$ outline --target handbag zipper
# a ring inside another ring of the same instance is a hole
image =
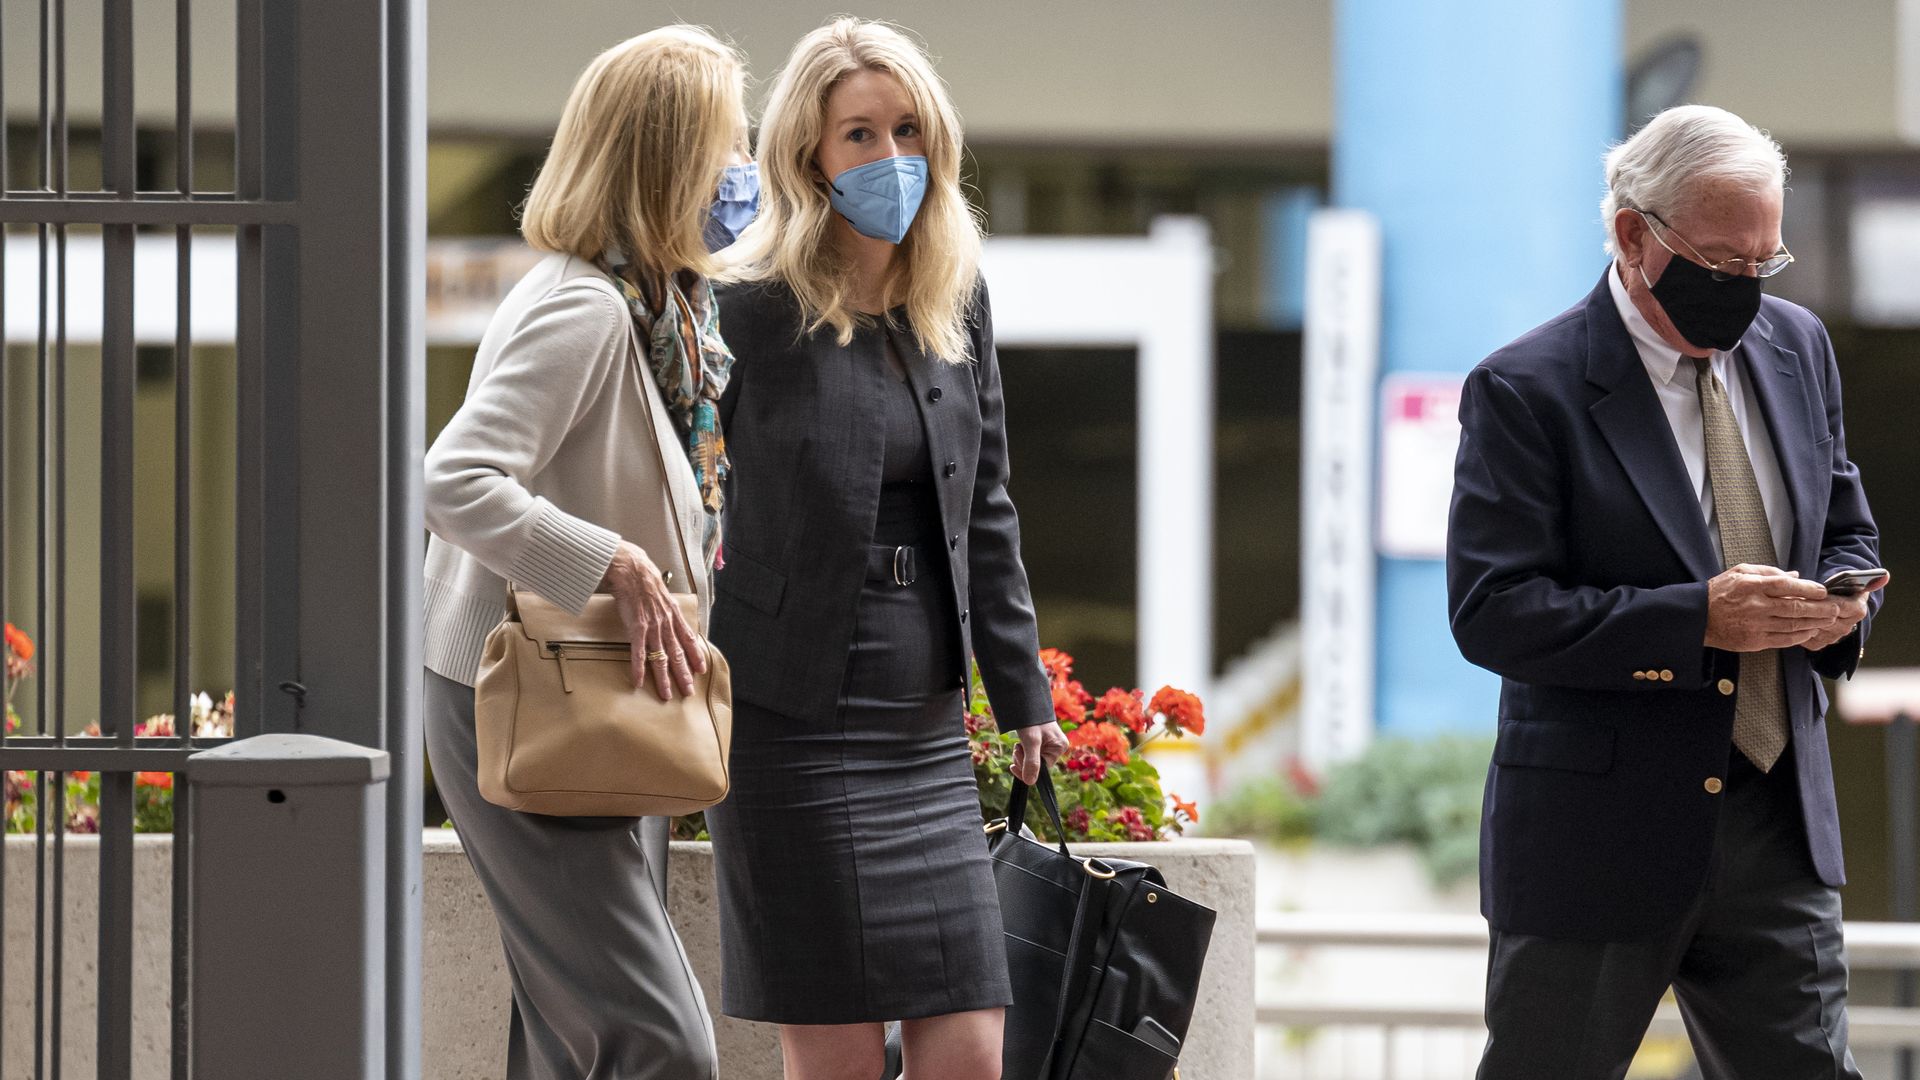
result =
[[[569,650],[578,653],[615,653],[630,657],[632,652],[629,646],[609,643],[593,642],[551,642],[547,647],[558,663],[564,693],[573,693],[567,660]],[[616,659],[612,655],[594,659]]]

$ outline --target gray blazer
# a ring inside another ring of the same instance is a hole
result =
[[[852,377],[859,364],[884,365],[885,329],[867,326],[841,347],[830,329],[807,335],[796,299],[782,283],[749,283],[720,289],[721,329],[737,360],[720,409],[732,467],[724,527],[724,567],[716,576],[711,638],[731,663],[735,696],[764,708],[799,718],[828,718],[834,713],[845,674],[881,486],[883,430],[861,418],[880,415],[880,403],[863,400],[873,382]],[[977,289],[971,326],[973,361],[959,366],[928,356],[908,329],[896,337],[928,434],[939,490],[963,653],[976,656],[998,723],[1004,731],[1053,720],[1050,686],[1038,659],[1038,635],[1028,581],[1020,556],[1017,514],[1007,491],[1008,469],[1002,391],[985,285]]]

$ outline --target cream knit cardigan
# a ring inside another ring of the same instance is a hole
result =
[[[703,513],[691,467],[656,386],[635,353],[628,306],[613,284],[587,261],[549,254],[516,285],[496,312],[479,346],[465,402],[433,444],[425,460],[425,519],[430,532],[424,582],[426,667],[467,686],[475,684],[485,639],[505,613],[507,579],[577,613],[596,591],[622,538],[640,545],[670,577],[670,589],[700,595],[700,633],[705,634],[712,574],[702,555]],[[676,542],[666,498],[673,499],[684,532]]]

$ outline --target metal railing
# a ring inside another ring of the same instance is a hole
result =
[[[238,255],[235,366],[233,673],[236,737],[288,731],[330,735],[392,754],[395,779],[385,833],[386,1076],[418,1076],[418,688],[421,233],[424,142],[424,0],[235,0],[233,50],[212,65],[235,72],[234,181],[229,190],[204,191],[195,170],[194,0],[170,0],[174,37],[173,123],[142,142],[135,99],[135,0],[102,0],[81,10],[98,21],[100,186],[75,187],[68,97],[72,47],[66,0],[0,7],[0,57],[31,56],[31,79],[0,69],[0,117],[8,117],[7,86],[37,90],[31,177],[19,186],[0,132],[0,227],[34,235],[36,283],[9,280],[0,254],[0,291],[37,287],[32,365],[35,429],[33,536],[21,536],[7,502],[7,439],[0,438],[0,611],[9,615],[7,548],[33,546],[33,636],[40,639],[41,692],[19,736],[0,731],[0,771],[36,774],[32,956],[0,958],[33,965],[31,1002],[0,999],[0,1010],[33,1009],[31,1077],[63,1077],[67,778],[80,771],[99,774],[99,880],[93,1073],[103,1080],[132,1078],[135,773],[174,774],[170,1076],[193,1076],[193,784],[184,770],[190,756],[223,742],[192,737],[190,596],[197,529],[190,435],[195,429],[192,245],[197,230],[233,236]],[[68,349],[69,233],[77,227],[102,238],[98,472],[99,671],[76,672],[69,623],[70,375],[79,369]],[[135,273],[135,237],[138,232],[171,231],[177,246],[173,340],[173,491],[136,491],[136,289],[164,283]],[[173,528],[171,655],[175,735],[136,735],[139,629],[135,568],[136,499],[170,497]],[[142,182],[141,146],[173,151],[172,177]],[[9,350],[0,373],[0,426],[13,415],[5,398],[16,368]],[[69,683],[98,688],[98,701],[68,700]],[[17,35],[37,39],[37,50],[5,47]],[[13,914],[0,902],[0,937]],[[0,348],[9,339],[0,307]]]
[[[1292,948],[1356,948],[1391,950],[1452,950],[1486,952],[1490,941],[1485,921],[1478,916],[1434,914],[1265,913],[1255,923],[1258,946]],[[1378,1001],[1261,1003],[1255,1008],[1258,1026],[1287,1028],[1352,1027],[1375,1029],[1385,1034],[1382,1076],[1397,1077],[1394,1033],[1414,1029],[1444,1029],[1467,1033],[1484,1032],[1482,1005],[1478,1000],[1456,1004],[1412,1003],[1404,999]],[[1851,970],[1905,971],[1920,968],[1920,923],[1848,922],[1844,931]],[[1858,1048],[1920,1048],[1920,1007],[1849,1005],[1850,1042]],[[1657,1011],[1647,1034],[1654,1038],[1684,1038],[1686,1032],[1677,1008],[1666,1002]]]

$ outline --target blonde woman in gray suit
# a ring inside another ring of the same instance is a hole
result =
[[[505,612],[507,580],[577,613],[596,590],[613,592],[632,637],[636,693],[687,694],[704,661],[694,636],[704,632],[725,458],[712,418],[731,363],[713,317],[711,232],[751,216],[758,175],[740,167],[746,139],[742,64],[736,52],[699,29],[675,25],[622,42],[597,58],[578,80],[525,209],[523,232],[531,246],[548,253],[506,297],[480,344],[465,403],[433,445],[426,462],[426,519],[432,533],[426,569],[427,742],[437,785],[500,925],[514,991],[506,1070],[509,1080],[695,1080],[717,1076],[713,1032],[703,996],[664,908],[666,820],[540,817],[484,801],[477,791],[473,693],[485,637]],[[705,554],[691,581],[675,578],[681,547]],[[671,594],[700,596],[699,627],[686,624]],[[686,531],[676,538],[669,501]]]
[[[727,254],[740,263],[722,297],[739,364],[721,407],[738,469],[730,493],[726,566],[717,574],[713,640],[735,665],[731,797],[707,813],[716,862],[726,1015],[781,1025],[787,1080],[864,1080],[882,1075],[884,1021],[901,1021],[906,1073],[915,1080],[998,1080],[1012,983],[965,725],[969,655],[976,658],[999,725],[1020,732],[1012,766],[1029,783],[1067,746],[1053,712],[1011,495],[1002,388],[986,287],[978,272],[982,233],[960,190],[961,121],[924,50],[893,26],[843,17],[803,37],[772,89],[760,132],[759,161],[767,180],[767,211]]]

